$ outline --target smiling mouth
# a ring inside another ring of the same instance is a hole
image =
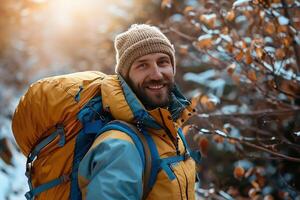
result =
[[[147,89],[154,90],[159,90],[163,88],[164,86],[165,88],[165,84],[161,84],[157,85],[153,85],[147,86]]]

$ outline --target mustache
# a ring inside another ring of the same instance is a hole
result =
[[[143,86],[144,85],[146,86],[149,85],[169,85],[170,83],[171,82],[166,80],[160,79],[162,80],[151,80],[144,82]]]

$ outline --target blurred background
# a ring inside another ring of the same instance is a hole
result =
[[[147,23],[159,26],[174,44],[176,49],[177,63],[176,81],[184,93],[198,107],[198,114],[185,124],[184,131],[192,148],[200,150],[203,156],[201,164],[197,166],[198,175],[200,179],[195,190],[198,199],[300,199],[300,30],[300,2],[295,0],[138,0],[8,0],[2,0],[0,6],[0,180],[0,200],[25,199],[23,195],[27,190],[27,181],[25,177],[25,158],[20,152],[11,132],[11,118],[20,98],[34,81],[49,76],[87,70],[98,70],[109,74],[114,73],[115,57],[113,42],[115,35],[125,30],[133,23]]]

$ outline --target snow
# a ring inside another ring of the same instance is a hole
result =
[[[273,15],[275,15],[277,17],[281,16],[281,15],[278,11],[274,10],[272,10]]]
[[[209,118],[209,114],[203,113],[205,114],[199,114],[198,116],[201,118]]]
[[[192,73],[186,73],[183,78],[184,80],[188,81],[192,81],[198,83],[207,87],[211,89],[210,93],[211,92],[212,92],[217,96],[222,96],[226,82],[221,78],[214,78],[217,76],[217,72],[213,69],[209,69],[211,70],[208,70],[198,74]]]
[[[204,18],[206,19],[204,20],[208,20],[215,19],[217,17],[215,13],[211,13],[213,14],[205,14],[200,16]]]
[[[265,51],[271,53],[275,53],[276,49],[274,47],[270,46],[265,46],[264,49]]]
[[[183,80],[191,80],[195,82],[201,83],[201,84],[205,83],[208,79],[215,77],[216,73],[217,72],[213,69],[209,69],[211,70],[208,70],[204,72],[198,74],[192,73],[186,73],[183,78],[185,79]]]
[[[289,23],[289,19],[283,16],[279,16],[278,19],[279,24],[282,25],[288,25]]]
[[[227,42],[232,43],[232,38],[228,35],[220,34],[220,37]]]
[[[209,133],[211,132],[207,129],[202,128],[200,131],[201,133],[206,134],[204,133]]]
[[[222,136],[227,137],[227,134],[224,132],[219,130],[215,130],[216,133]]]
[[[215,104],[216,105],[220,103],[221,102],[220,98],[215,95],[211,93],[208,94],[209,101]]]
[[[227,106],[223,106],[221,109],[221,112],[225,114],[236,113],[238,109],[238,106],[236,105],[225,105]]]
[[[202,35],[198,37],[198,41],[204,40],[207,39],[211,39],[212,37],[212,35],[210,34],[204,34],[206,35]]]
[[[282,4],[280,3],[272,3],[271,6],[273,8],[281,8],[282,6]]]
[[[220,30],[216,29],[209,29],[204,25],[202,23],[201,28],[202,30],[209,35],[211,35],[211,36],[206,36],[207,38],[205,39],[208,39],[212,37],[213,36],[210,34],[220,34]],[[198,39],[199,41],[199,38]]]
[[[11,184],[9,179],[10,179],[8,175],[1,170],[0,173],[1,186],[0,189],[0,200],[5,200],[6,198],[6,196],[10,188],[10,184]],[[3,163],[0,163],[0,166],[2,169],[1,164]],[[2,161],[1,159],[0,161]]]
[[[300,131],[296,132],[293,133],[298,137],[300,136]]]
[[[5,164],[0,158],[0,170],[1,168],[0,175],[1,184],[0,189],[0,200],[10,199],[15,200],[21,199],[25,199],[24,195],[27,191],[28,189],[27,184],[27,180],[25,174],[25,166],[26,160],[24,156],[19,152],[15,149],[14,149],[12,153],[13,153],[13,161],[12,159],[13,166]]]
[[[247,170],[248,169],[253,167],[253,163],[247,160],[240,160],[234,163],[235,168],[236,167],[238,166],[242,167]]]
[[[186,5],[196,7],[194,6],[199,6],[199,4],[197,0],[187,0],[186,3]]]
[[[183,19],[184,18],[182,14],[177,14],[179,13],[175,14],[170,17],[170,21],[175,22],[181,22]]]
[[[249,0],[238,0],[233,3],[233,8],[239,7],[242,6],[249,5],[247,4],[251,1]]]
[[[25,174],[25,167],[26,159],[21,152],[17,149],[15,140],[12,133],[11,126],[11,120],[9,116],[14,110],[16,106],[19,101],[20,93],[16,91],[14,91],[10,88],[6,86],[6,90],[12,92],[12,98],[10,98],[9,103],[2,111],[0,115],[0,139],[6,138],[8,142],[8,147],[12,154],[12,165],[7,164],[0,158],[0,178],[1,182],[0,189],[0,200],[23,200],[25,199],[24,195],[28,189],[27,184],[27,180]]]
[[[249,37],[245,37],[243,38],[244,40],[247,44],[251,44],[252,40],[253,39]]]
[[[267,43],[273,43],[273,39],[270,37],[268,36],[264,38],[266,44]]]
[[[238,23],[244,22],[248,20],[246,16],[242,15],[239,15],[241,16],[238,16],[235,18],[235,22]]]

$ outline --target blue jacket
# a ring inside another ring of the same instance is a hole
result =
[[[92,146],[81,162],[79,168],[79,185],[84,198],[89,199],[100,199],[104,200],[115,199],[142,199],[143,193],[143,188],[144,168],[143,161],[135,144],[131,137],[121,131],[111,130],[103,133],[95,140]],[[134,124],[138,123],[143,125],[146,131],[154,141],[158,154],[161,159],[179,156],[184,157],[186,149],[182,140],[178,135],[178,131],[181,124],[185,122],[195,111],[187,100],[175,88],[172,97],[172,103],[168,109],[159,108],[149,111],[146,110],[122,78],[112,77],[106,84],[102,84],[101,89],[103,108],[108,109],[115,119],[122,120]],[[171,164],[166,164],[166,168],[160,168],[155,178],[153,187],[146,199],[194,199],[195,169],[195,164],[191,157]]]

